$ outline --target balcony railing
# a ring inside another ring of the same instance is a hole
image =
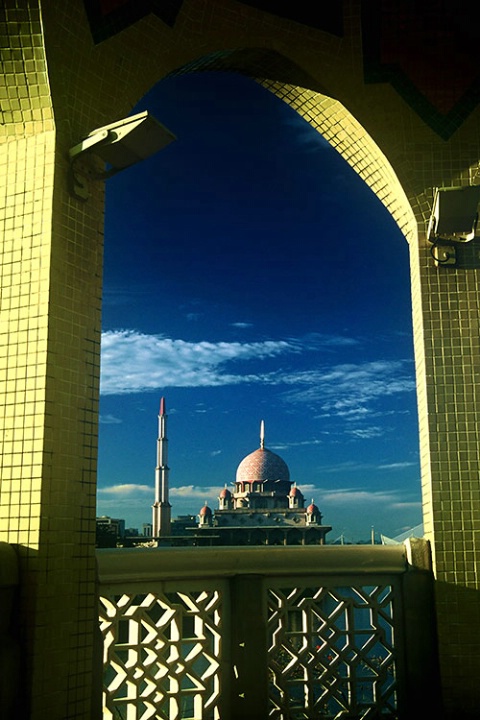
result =
[[[360,718],[414,718],[435,714],[438,682],[437,673],[432,580],[427,542],[418,541],[397,546],[223,547],[98,550],[100,625],[103,636],[103,718],[117,720],[246,720],[280,720]]]

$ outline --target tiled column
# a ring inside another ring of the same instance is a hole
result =
[[[478,245],[459,249],[459,253],[469,253],[472,261],[454,266],[435,267],[425,235],[421,236],[416,247],[411,245],[411,267],[422,473],[423,512],[426,535],[432,542],[436,579],[436,598],[442,682],[448,717],[459,717],[460,708],[469,717],[476,717],[480,706],[480,689],[478,683],[480,672],[480,604],[479,600],[480,530],[479,434],[480,428],[480,314]]]
[[[48,80],[39,10],[34,3],[10,3],[0,11],[0,26],[4,64],[0,90],[2,99],[0,211],[2,223],[0,337],[0,440],[1,444],[0,539],[16,546],[20,557],[22,591],[20,621],[23,643],[23,684],[16,717],[31,720],[59,720],[92,718],[92,656],[96,613],[94,548],[100,322],[100,292],[102,255],[103,195],[99,190],[88,203],[80,203],[68,195],[65,142],[56,131]]]

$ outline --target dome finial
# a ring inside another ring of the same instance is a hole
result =
[[[264,425],[264,421],[262,419],[260,426],[260,448],[264,450],[265,431]]]

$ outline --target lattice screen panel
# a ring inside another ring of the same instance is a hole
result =
[[[104,639],[104,718],[111,720],[184,720],[188,719],[219,720],[220,680],[219,665],[222,647],[222,597],[218,589],[193,592],[159,592],[144,594],[126,594],[100,598],[100,624]]]
[[[313,719],[338,720],[351,717],[357,720],[379,718],[397,718],[396,677],[397,672],[394,645],[394,589],[391,585],[365,587],[270,588],[268,595],[269,633],[270,717],[276,720],[296,720]]]

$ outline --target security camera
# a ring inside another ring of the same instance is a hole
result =
[[[478,207],[480,200],[480,186],[467,186],[469,187],[442,188],[436,188],[434,199],[433,209],[428,228],[428,240],[434,244],[451,242],[458,243],[464,243],[472,240],[475,236],[478,219]]]

